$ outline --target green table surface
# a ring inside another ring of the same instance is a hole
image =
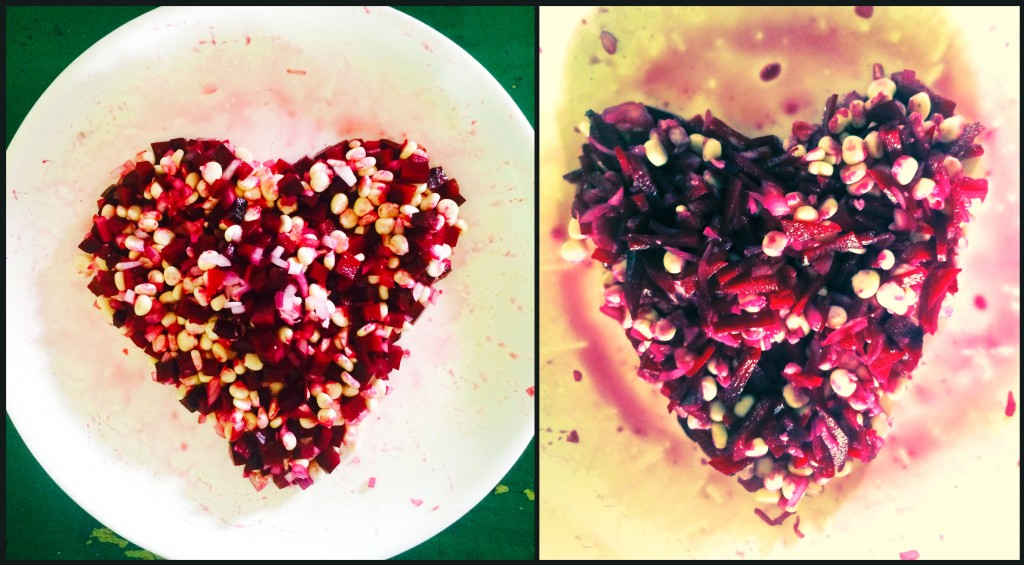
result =
[[[6,420],[6,559],[153,559],[154,555],[124,539],[84,511],[55,484],[32,456],[8,416]],[[86,49],[122,24],[153,8],[135,7],[43,8],[31,7],[6,7],[6,126],[8,146],[32,106],[54,79]],[[537,553],[536,482],[536,438],[490,494],[461,519],[431,539],[395,558],[400,559],[534,559]],[[399,9],[448,36],[481,63],[510,94],[531,123],[535,125],[536,55],[535,9],[531,7],[407,7]],[[500,22],[500,31],[496,32],[495,22]]]

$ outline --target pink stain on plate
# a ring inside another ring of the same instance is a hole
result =
[[[1016,408],[1016,403],[1012,391],[1009,391],[1005,410],[1005,414],[1007,417],[1011,417],[1014,415]]]
[[[421,499],[414,498],[410,498],[410,502],[415,506],[419,507],[423,504],[423,500]]]
[[[374,477],[370,477],[367,484],[368,488],[375,488],[376,482],[376,478]]]
[[[216,92],[218,88],[216,84],[212,83],[208,83],[202,87],[202,92],[207,95],[212,94]]]
[[[916,560],[921,556],[917,550],[909,550],[911,551],[901,552],[900,555],[900,560]]]

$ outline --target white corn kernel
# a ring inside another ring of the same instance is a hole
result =
[[[894,282],[886,282],[880,286],[876,293],[875,297],[879,304],[895,315],[903,315],[907,312],[909,305],[905,291],[902,286]]]
[[[662,319],[655,322],[652,329],[653,333],[653,338],[656,340],[665,342],[670,341],[674,338],[677,330],[674,324],[667,319]]]
[[[764,440],[759,437],[755,437],[751,442],[750,447],[745,452],[746,457],[762,457],[768,453],[768,447]]]
[[[942,165],[950,181],[955,179],[963,172],[963,166],[959,159],[952,156],[946,156],[943,161]]]
[[[648,141],[644,143],[645,153],[647,158],[653,166],[660,167],[667,163],[668,157],[659,136],[656,132],[652,132]]]
[[[755,400],[754,396],[750,395],[743,395],[735,405],[733,410],[735,415],[741,418],[745,417],[752,407],[753,407]]]
[[[444,271],[444,265],[442,261],[431,260],[428,264],[426,269],[426,273],[430,276],[434,278],[440,277]]]
[[[722,422],[726,411],[725,406],[720,400],[715,400],[710,403],[709,408],[709,418],[714,422]]]
[[[846,398],[850,397],[856,391],[857,383],[855,377],[849,371],[839,368],[832,371],[829,380],[831,387],[836,394],[841,397]]]
[[[864,161],[867,156],[867,147],[864,139],[855,135],[850,135],[843,140],[842,151],[843,161],[849,165],[855,165]]]
[[[793,215],[794,220],[809,222],[814,222],[818,221],[819,217],[817,210],[810,206],[799,206],[794,212]]]
[[[146,295],[140,295],[136,297],[134,305],[134,311],[137,316],[144,316],[148,314],[152,308],[153,302],[151,297]]]
[[[565,261],[576,264],[582,263],[588,256],[588,251],[585,243],[579,240],[573,240],[571,239],[566,241],[561,245],[560,254]]]
[[[241,241],[242,233],[242,225],[235,224],[230,226],[225,230],[224,235],[226,241],[236,243]]]
[[[933,195],[935,190],[936,185],[934,181],[926,177],[921,177],[912,189],[912,195],[915,200],[923,200]]]
[[[453,200],[447,199],[442,199],[438,201],[436,208],[437,213],[445,218],[449,226],[453,225],[458,218],[459,207]]]
[[[892,251],[885,249],[880,251],[876,259],[875,265],[883,270],[891,270],[895,264],[895,256]]]
[[[827,316],[826,326],[832,329],[837,329],[847,322],[847,311],[841,306],[834,305],[829,308]]]
[[[259,371],[263,368],[263,364],[259,357],[254,353],[249,353],[245,355],[244,362],[244,366],[248,369],[255,371]]]
[[[358,197],[353,206],[353,210],[356,216],[362,217],[374,211],[375,207],[366,197]]]
[[[954,115],[943,120],[938,129],[940,141],[944,143],[950,143],[955,141],[963,134],[965,120],[962,115]]]
[[[827,219],[832,217],[838,210],[838,202],[833,198],[828,198],[819,206],[818,211],[819,219]]]
[[[931,101],[928,93],[923,91],[914,95],[909,98],[907,108],[910,113],[916,112],[919,113],[923,119],[928,117],[931,111]]]
[[[394,218],[386,218],[382,217],[375,220],[374,226],[376,233],[383,235],[390,234],[394,230],[396,222]]]
[[[407,254],[410,248],[408,240],[403,234],[397,234],[391,236],[388,246],[389,249],[397,255],[401,256]]]
[[[892,80],[883,77],[883,78],[876,79],[869,84],[867,88],[867,97],[869,100],[874,99],[877,95],[881,93],[887,96],[887,100],[891,100],[895,94],[897,89],[896,85]]]
[[[716,449],[723,449],[727,446],[728,438],[728,431],[724,424],[717,422],[711,425],[711,432],[713,443]]]
[[[858,297],[864,299],[868,299],[874,296],[878,289],[880,284],[880,278],[879,273],[871,269],[866,269],[858,272],[852,277],[852,286],[853,290]]]
[[[713,400],[717,394],[718,385],[715,379],[709,376],[706,376],[701,379],[701,393],[704,401],[709,402]]]
[[[319,193],[324,191],[330,184],[330,177],[326,172],[317,170],[319,171],[312,172],[310,176],[310,186],[314,192]]]
[[[345,154],[345,159],[349,161],[360,161],[366,157],[366,149],[360,146],[351,149]]]
[[[827,177],[832,176],[834,169],[833,165],[824,161],[813,161],[808,164],[808,172],[815,175]]]
[[[770,257],[780,257],[783,253],[789,242],[788,237],[784,232],[778,231],[771,231],[766,234],[762,243],[762,249],[765,254]]]
[[[215,250],[207,250],[200,254],[200,256],[197,261],[197,266],[201,269],[205,271],[212,269],[218,266],[230,266],[230,262]]]
[[[684,264],[684,259],[681,257],[669,251],[665,251],[663,258],[663,265],[666,271],[671,274],[678,274],[682,272]]]
[[[200,166],[200,170],[204,181],[208,184],[212,184],[216,181],[220,179],[223,173],[223,170],[220,164],[216,161],[210,161],[204,165]]]
[[[317,254],[315,249],[308,247],[303,246],[298,249],[296,253],[296,257],[300,264],[308,266],[316,259]]]
[[[863,179],[866,175],[867,167],[866,163],[862,161],[862,162],[856,164],[843,167],[840,172],[840,178],[843,183],[847,185],[851,185]]]
[[[917,160],[912,157],[907,155],[903,155],[896,159],[892,167],[891,171],[894,178],[900,185],[907,186],[912,181],[918,170],[919,166]]]
[[[354,229],[358,224],[358,220],[359,218],[353,209],[349,208],[343,211],[339,218],[339,221],[342,227],[346,229]]]
[[[706,138],[702,134],[696,133],[689,136],[690,147],[695,153],[702,154],[704,145]]]
[[[875,159],[881,158],[884,154],[885,149],[882,141],[877,131],[873,131],[864,136],[865,145],[867,149],[868,155]]]
[[[344,193],[338,193],[331,199],[330,208],[332,213],[338,215],[342,214],[348,207],[348,196]]]
[[[703,144],[702,155],[703,160],[708,161],[719,159],[722,155],[722,146],[719,140],[712,138],[707,138],[706,142]]]

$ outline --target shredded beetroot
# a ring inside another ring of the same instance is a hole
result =
[[[873,14],[874,6],[855,6],[855,13],[860,17],[867,19],[871,18]]]
[[[1014,415],[1016,408],[1016,404],[1014,396],[1012,392],[1013,391],[1009,391],[1005,410],[1005,414],[1007,417],[1011,417]]]
[[[617,38],[611,33],[607,31],[602,31],[600,35],[601,44],[606,53],[610,55],[615,54],[617,50]]]
[[[730,476],[757,462],[757,474],[743,480],[748,491],[764,487],[765,477],[786,481],[778,506],[791,512],[812,482],[821,485],[847,470],[848,460],[872,461],[885,441],[873,425],[888,418],[881,400],[908,379],[920,360],[924,334],[937,332],[940,317],[949,315],[949,297],[958,290],[957,252],[972,202],[987,197],[987,181],[965,176],[958,157],[968,155],[982,126],[957,119],[944,132],[938,125],[951,118],[955,103],[928,89],[909,69],[886,77],[881,65],[875,65],[869,99],[856,92],[828,97],[821,121],[794,121],[789,138],[747,137],[707,112],[687,119],[633,101],[588,114],[590,125],[578,168],[564,176],[576,188],[572,211],[584,236],[597,248],[591,256],[609,270],[601,311],[621,326],[639,358],[638,377],[658,385],[687,435],[699,445],[713,468]]]
[[[526,390],[527,395],[532,397],[535,393],[535,387],[533,386],[529,386]]]
[[[566,441],[570,443],[579,443],[579,436],[577,430],[572,430],[567,434]]]
[[[573,373],[573,377],[576,382],[580,382],[582,380],[583,376],[582,372],[578,370],[574,370]]]
[[[798,514],[793,526],[793,529],[798,538],[802,539],[806,536],[799,530],[800,521],[800,517]]]
[[[778,526],[782,524],[793,514],[792,512],[784,511],[776,518],[772,519],[764,511],[759,508],[755,508],[754,513],[766,523],[771,526]]]
[[[921,556],[917,550],[908,550],[910,551],[900,552],[900,560],[916,560]]]
[[[367,486],[369,488],[375,488],[376,482],[376,478],[374,477],[370,477],[368,481]]]
[[[181,403],[228,441],[228,454],[258,490],[272,480],[278,487],[311,485],[316,468],[330,473],[341,463],[340,447],[354,443],[359,423],[389,391],[389,374],[399,367],[407,352],[395,342],[439,292],[431,285],[451,271],[450,255],[465,225],[456,216],[463,199],[457,182],[438,167],[431,167],[424,147],[387,140],[347,140],[292,163],[281,160],[257,161],[227,141],[179,138],[156,143],[120,168],[120,179],[101,194],[90,231],[78,247],[91,258],[89,290],[97,297],[96,304],[125,335],[155,360],[155,381],[174,386]]]

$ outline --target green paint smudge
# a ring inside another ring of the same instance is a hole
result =
[[[92,531],[91,537],[94,538],[103,543],[109,543],[117,545],[122,548],[127,547],[129,541],[119,536],[111,530],[106,528],[97,528]],[[90,539],[89,544],[93,541]]]
[[[92,531],[91,538],[87,541],[87,545],[93,543],[93,538],[102,543],[107,543],[116,545],[123,549],[127,547],[130,542],[118,535],[108,528],[97,528]],[[129,549],[124,552],[126,557],[134,559],[145,560],[158,560],[162,558],[149,551],[141,549]]]

